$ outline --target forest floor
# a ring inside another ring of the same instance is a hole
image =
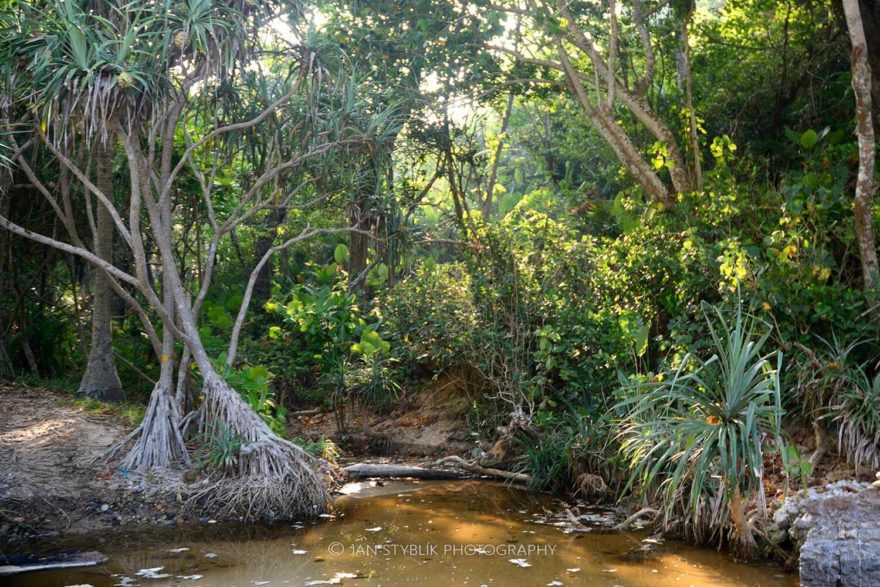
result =
[[[93,531],[131,523],[175,523],[180,506],[161,492],[161,482],[152,491],[141,489],[123,474],[109,469],[101,460],[108,448],[125,436],[130,427],[123,417],[113,414],[102,414],[77,406],[65,392],[0,383],[0,517],[0,545],[36,537]]]

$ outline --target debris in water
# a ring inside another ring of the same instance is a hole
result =
[[[322,579],[308,581],[304,584],[307,586],[340,584],[343,579],[352,578],[350,579],[358,578],[358,574],[343,572],[338,573],[332,578],[328,580],[320,580]]]
[[[509,559],[509,563],[510,562],[522,568],[527,568],[533,566],[525,559]]]
[[[582,570],[579,568],[568,568],[570,569],[566,569],[568,573],[572,573],[573,574],[578,573]]]
[[[173,553],[180,553],[185,552],[191,550],[187,547],[180,547],[178,548],[170,549],[166,552]]]
[[[295,555],[303,555],[307,554],[307,551],[305,550],[304,550],[295,549],[291,550],[291,553]]]
[[[202,576],[204,575],[197,574],[193,574],[195,575],[178,575],[177,578],[184,580],[198,580],[204,577]]]
[[[206,558],[217,558],[218,556],[218,554],[213,552],[209,552],[202,555]]]
[[[142,569],[135,573],[136,576],[142,577],[148,579],[162,579],[171,577],[173,575],[166,573],[161,573],[159,572],[165,568],[161,566],[159,567]]]
[[[378,532],[382,530],[382,527],[376,527],[372,528],[368,528],[364,530],[366,531],[369,532]]]

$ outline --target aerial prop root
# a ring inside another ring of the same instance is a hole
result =
[[[193,493],[188,501],[188,506],[204,515],[208,511],[227,518],[239,518],[249,521],[265,519],[290,519],[313,516],[326,512],[329,500],[327,489],[318,471],[320,461],[309,455],[300,447],[274,434],[267,425],[219,375],[213,373],[205,377],[203,391],[205,399],[194,418],[186,424],[196,423],[198,430],[209,442],[224,431],[236,437],[241,444],[233,472],[215,476],[204,488]]]

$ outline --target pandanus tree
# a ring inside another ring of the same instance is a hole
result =
[[[118,449],[129,470],[176,466],[189,461],[181,426],[182,414],[174,383],[175,364],[182,381],[192,360],[201,374],[203,402],[185,421],[208,439],[231,434],[241,441],[234,476],[215,483],[201,497],[224,507],[227,514],[258,517],[270,512],[285,517],[320,511],[326,506],[325,490],[307,455],[296,445],[277,436],[220,375],[199,333],[199,312],[209,290],[221,243],[238,227],[280,208],[301,205],[305,194],[327,200],[310,188],[309,166],[326,157],[360,158],[376,153],[382,117],[364,124],[343,112],[314,114],[328,105],[318,95],[326,74],[317,55],[303,47],[286,47],[287,66],[263,75],[260,61],[266,21],[295,12],[298,7],[276,3],[218,2],[207,0],[122,5],[98,1],[9,2],[3,10],[0,58],[8,90],[16,98],[17,125],[3,130],[13,145],[12,159],[52,206],[67,232],[67,239],[52,238],[0,216],[0,226],[13,233],[80,257],[91,264],[138,315],[160,359],[161,369],[143,422]],[[192,271],[174,248],[180,237],[175,202],[193,181],[198,185],[201,218],[211,237],[198,271]],[[122,206],[89,172],[96,153],[115,147],[124,163],[126,203]],[[92,232],[97,234],[95,207],[109,216],[121,252],[108,259],[96,245],[79,236],[75,215],[85,207]],[[38,155],[71,179],[66,191],[41,180],[30,163]],[[278,250],[324,231],[308,228],[265,253],[261,263]],[[240,334],[240,324],[230,343],[230,363]],[[175,361],[175,341],[183,343],[183,357]],[[261,137],[261,149],[253,149],[255,137]]]

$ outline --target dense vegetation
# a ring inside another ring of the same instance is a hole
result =
[[[294,443],[284,437],[287,410],[356,403],[387,411],[437,373],[455,373],[468,383],[473,432],[516,439],[536,487],[575,490],[588,475],[599,475],[619,497],[635,495],[663,526],[703,543],[725,542],[748,553],[771,489],[808,482],[817,464],[837,451],[861,474],[880,467],[880,280],[877,269],[874,139],[880,95],[880,4],[874,0],[645,0],[593,2],[418,0],[115,3],[102,0],[0,0],[0,377],[59,385],[96,399],[144,403],[147,416],[114,456],[131,469],[209,467],[222,478],[203,499],[245,506],[256,501],[290,515],[320,509],[324,493],[309,454],[333,454],[330,443]]]

